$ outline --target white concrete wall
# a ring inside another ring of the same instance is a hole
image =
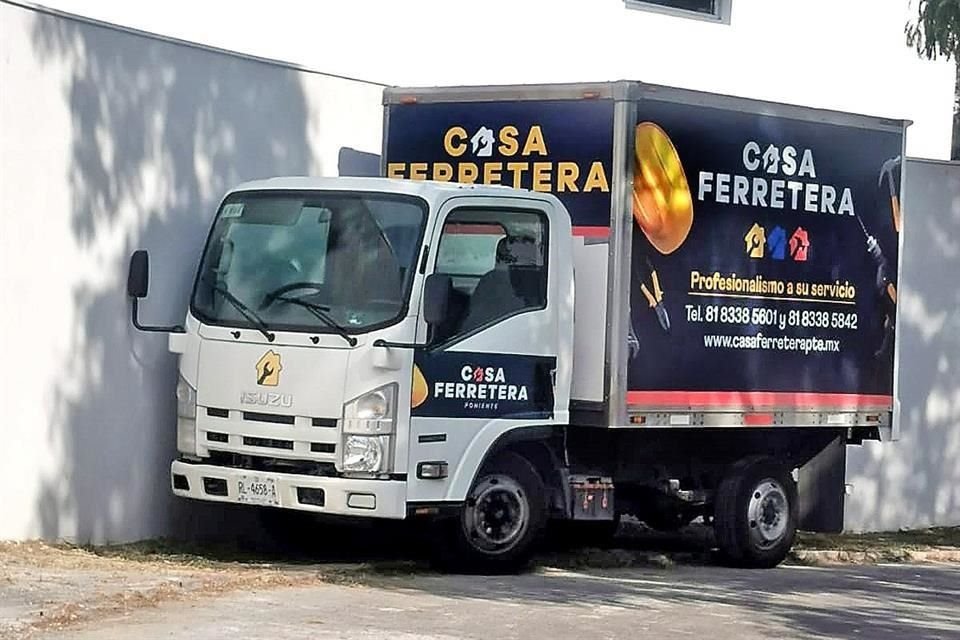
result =
[[[899,289],[900,314],[897,335],[901,351],[898,378],[901,407],[901,441],[889,443],[869,443],[848,449],[847,474],[854,491],[846,499],[845,526],[851,530],[886,530],[941,525],[960,525],[960,279],[960,164],[911,160],[907,165],[904,185],[902,274]]]
[[[258,55],[292,61],[328,71],[400,85],[430,85],[613,80],[625,78],[705,90],[915,120],[908,142],[909,155],[949,159],[954,67],[949,63],[926,63],[904,44],[904,23],[914,14],[905,0],[733,0],[730,25],[627,9],[622,0],[485,0],[481,2],[366,0],[310,2],[299,0],[236,0],[229,3],[174,0],[158,3],[111,0],[42,0],[44,4],[126,25]]]
[[[381,87],[288,69],[112,30],[0,3],[0,355],[0,406],[4,412],[0,427],[0,539],[43,537],[115,542],[169,533],[174,522],[189,521],[189,506],[169,498],[168,464],[174,453],[174,364],[162,337],[141,335],[131,330],[124,288],[129,254],[138,247],[151,250],[153,282],[142,317],[160,323],[182,322],[191,278],[208,222],[223,191],[240,180],[286,173],[336,175],[341,146],[378,154],[381,140]]]

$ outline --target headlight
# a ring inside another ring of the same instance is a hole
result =
[[[378,390],[361,397],[357,402],[356,411],[356,418],[366,420],[379,420],[388,417],[390,410],[390,406],[388,397],[388,393],[383,390]]]
[[[381,471],[384,460],[384,443],[381,437],[350,435],[345,438],[343,453],[343,471],[348,472],[373,473]]]
[[[177,450],[184,454],[197,455],[197,440],[196,417],[197,399],[196,390],[180,375],[176,389],[177,405]]]
[[[177,415],[182,418],[195,419],[196,417],[197,397],[196,390],[180,375],[176,389],[177,405]]]
[[[341,471],[357,473],[380,473],[389,471],[392,439],[389,434],[394,434],[396,427],[397,384],[393,383],[373,390],[358,397],[344,405],[342,425],[343,443],[341,461]]]
[[[363,434],[374,435],[394,433],[396,422],[397,384],[393,383],[364,394],[344,405],[343,434]]]
[[[197,455],[197,435],[196,420],[181,417],[177,419],[177,450],[183,454],[192,455]]]

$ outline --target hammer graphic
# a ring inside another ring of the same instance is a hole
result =
[[[878,187],[882,186],[885,176],[887,181],[891,200],[895,230],[900,233],[900,209],[898,197],[896,191],[893,172],[900,164],[900,155],[885,161],[881,167],[878,180]]]

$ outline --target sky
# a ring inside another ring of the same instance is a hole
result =
[[[934,158],[948,158],[955,74],[951,63],[922,61],[904,43],[903,26],[910,14],[907,0],[734,0],[731,24],[725,25],[627,9],[622,0],[489,0],[468,3],[451,0],[269,0],[168,0],[162,3],[121,0],[41,0],[44,6],[109,22],[239,52],[295,63],[315,70],[387,84],[412,86],[587,81],[630,79],[769,100],[912,120],[915,124],[908,137],[908,153]]]

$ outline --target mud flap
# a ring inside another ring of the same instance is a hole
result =
[[[799,498],[799,516],[798,529],[806,531],[828,533],[838,533],[842,531],[844,526],[845,480],[846,447],[842,437],[837,437],[799,470],[798,494]]]

